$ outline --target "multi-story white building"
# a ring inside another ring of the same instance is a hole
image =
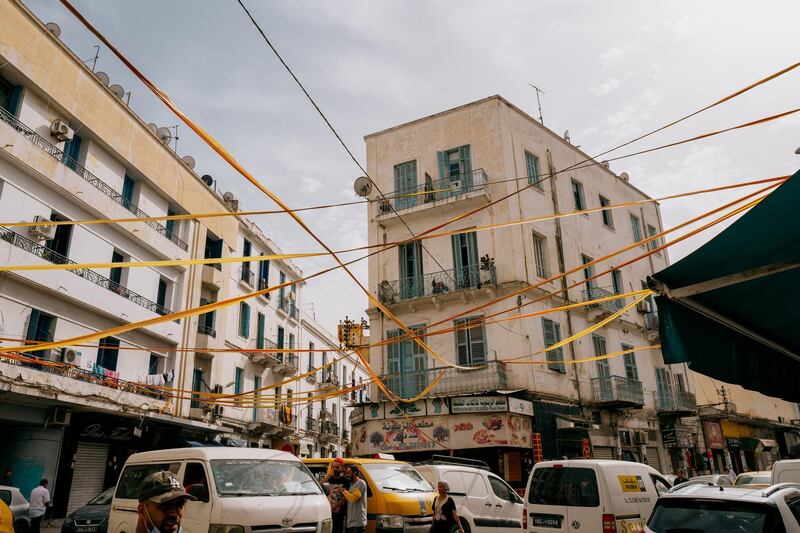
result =
[[[471,372],[450,369],[426,398],[399,409],[384,399],[363,407],[354,418],[365,421],[354,428],[354,454],[392,452],[409,459],[444,452],[485,460],[515,485],[522,486],[532,460],[588,456],[646,461],[663,472],[694,465],[705,448],[692,381],[686,367],[665,365],[658,349],[636,351],[624,356],[580,364],[571,361],[658,343],[658,319],[652,301],[646,301],[591,334],[555,351],[546,347],[583,330],[623,307],[622,299],[545,314],[549,308],[642,289],[648,276],[669,264],[664,251],[627,265],[616,267],[658,246],[658,240],[584,268],[580,267],[663,230],[658,203],[651,203],[413,242],[370,257],[369,285],[392,313],[413,330],[432,326],[423,340],[449,362],[486,367]],[[505,196],[512,196],[444,228],[449,230],[473,228],[648,199],[624,174],[617,175],[602,163],[564,171],[590,157],[498,95],[365,136],[368,171],[377,185],[369,212],[369,245],[401,241],[411,236],[401,219],[417,234]],[[395,393],[407,399],[420,393],[444,366],[411,340],[372,348],[370,360]],[[396,325],[375,307],[369,309],[372,343],[403,334]],[[501,312],[496,319],[521,317],[510,321],[487,320],[467,329],[458,326]],[[505,361],[528,355],[547,364],[523,365]],[[494,303],[496,299],[536,284],[521,296]],[[558,273],[572,270],[565,281],[544,281]],[[597,280],[583,281],[606,270]],[[551,297],[546,294],[572,287]]]
[[[305,334],[300,318],[301,283],[204,315],[173,320],[57,350],[30,352],[30,359],[1,349],[23,343],[60,340],[156,317],[302,278],[302,272],[289,261],[157,267],[119,268],[113,264],[151,260],[237,257],[281,252],[253,223],[235,213],[237,201],[217,195],[209,177],[197,175],[192,160],[180,158],[109,86],[107,78],[91,71],[18,0],[0,0],[0,181],[0,222],[112,219],[230,211],[232,216],[194,220],[0,228],[2,265],[50,265],[107,261],[106,268],[0,272],[0,365],[0,467],[12,469],[12,481],[27,495],[43,476],[50,480],[55,516],[63,516],[114,483],[125,460],[132,452],[210,442],[299,449],[298,419],[303,409],[288,400],[317,390],[306,380],[274,386],[297,375],[302,365],[298,353]],[[203,401],[207,392],[242,393],[265,387],[262,398],[245,397],[215,406]],[[339,432],[313,453],[342,453],[348,435]],[[321,338],[335,351],[338,345],[313,324],[309,334]],[[348,425],[342,414],[343,400],[336,400],[334,423]],[[261,348],[286,348],[286,352],[264,353]]]

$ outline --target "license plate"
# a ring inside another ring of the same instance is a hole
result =
[[[532,520],[532,524],[534,527],[555,528],[560,528],[562,524],[563,516],[559,515],[533,514],[531,516]]]
[[[97,531],[97,526],[80,526],[76,527],[76,533],[93,533]]]

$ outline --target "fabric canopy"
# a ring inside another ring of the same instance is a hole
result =
[[[649,282],[656,293],[662,351],[666,363],[688,363],[691,369],[717,379],[789,401],[800,402],[800,170],[723,232],[688,256],[653,276]]]

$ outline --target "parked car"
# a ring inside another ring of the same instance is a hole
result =
[[[598,460],[564,460],[540,462],[535,465],[528,482],[523,528],[529,532],[546,533],[555,531],[574,533],[595,532],[611,533],[637,531],[642,529],[658,498],[669,490],[670,485],[658,471],[648,465],[626,461]]]
[[[701,475],[692,477],[689,481],[707,481],[716,486],[730,486],[734,484],[734,478],[726,474],[714,474],[710,475]]]
[[[777,461],[773,466],[771,472],[771,483],[774,484],[787,482],[800,483],[800,459],[796,459],[792,460],[785,460]]]
[[[67,516],[62,524],[61,533],[106,533],[108,525],[108,521],[114,492],[114,486],[107,489],[92,499],[84,506],[76,510]]]
[[[432,525],[434,490],[428,482],[408,463],[394,460],[378,459],[345,458],[344,465],[355,465],[367,485],[367,510],[368,520],[366,533],[428,533]],[[324,477],[332,458],[309,458],[302,461],[319,481]]]
[[[465,533],[519,533],[522,526],[523,501],[505,481],[491,472],[487,464],[480,461],[465,461],[445,456],[437,456],[433,461],[413,464],[417,471],[435,488],[440,481],[446,482],[450,489],[448,493],[453,499],[463,526]],[[469,465],[481,464],[481,468]]]
[[[115,488],[108,525],[108,533],[135,533],[136,527],[139,488],[143,479],[152,473],[165,470],[173,472],[197,501],[188,501],[185,506],[182,522],[183,530],[190,532],[228,533],[275,530],[294,532],[331,533],[332,526],[330,506],[320,486],[297,457],[289,453],[267,449],[223,447],[203,447],[159,450],[134,454],[127,459]]]
[[[745,485],[752,488],[762,488],[767,487],[772,484],[771,480],[773,474],[769,471],[754,471],[752,472],[745,472],[738,475],[735,480],[735,486]]]
[[[659,497],[645,530],[651,533],[681,532],[736,533],[800,533],[800,486],[789,484],[774,485],[764,489],[745,487],[720,487],[697,484],[688,484],[678,487],[676,491]]]
[[[26,533],[30,530],[29,503],[18,488],[9,486],[4,486],[0,485],[0,500],[4,502],[10,509],[12,513],[15,533]]]

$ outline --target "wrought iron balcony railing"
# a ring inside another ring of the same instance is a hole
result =
[[[384,383],[394,393],[403,397],[409,397],[418,395],[444,370],[445,374],[427,395],[429,397],[438,397],[487,392],[508,389],[508,377],[505,364],[499,361],[488,361],[484,367],[473,370],[461,370],[450,367],[442,368],[435,368],[419,371],[405,372],[389,375],[384,378]],[[380,391],[379,395],[381,399],[386,399],[384,394]]]
[[[624,307],[624,298],[605,301],[603,302],[590,304],[585,306],[585,309],[601,309],[613,313],[618,311]],[[582,294],[584,301],[588,301],[607,297],[614,296],[614,293],[602,288],[596,287],[592,287],[591,289],[583,290]]]
[[[318,431],[318,421],[311,417],[306,418],[306,424],[305,428],[307,431],[316,432]]]
[[[467,173],[435,180],[412,187],[397,190],[390,194],[395,210],[409,209],[418,205],[430,204],[437,201],[467,194],[473,192],[487,190],[487,175],[483,169],[475,169]],[[379,204],[381,214],[393,212],[387,203]]]
[[[383,281],[378,285],[377,292],[379,299],[384,305],[426,296],[440,295],[459,290],[472,289],[496,285],[496,268],[485,269],[478,265],[470,265],[462,268],[448,270],[415,276],[392,281]]]
[[[697,411],[697,406],[696,397],[693,393],[676,389],[673,385],[672,387],[665,387],[655,393],[656,403],[656,411],[666,413],[692,413]]]
[[[249,265],[243,264],[240,269],[240,281],[245,283],[251,287],[255,287],[255,275],[254,271],[250,269]]]
[[[299,356],[294,353],[277,353],[276,357],[279,362],[293,368],[295,372],[299,368]],[[286,349],[292,349],[291,347]]]
[[[648,312],[644,316],[645,329],[649,331],[654,331],[659,332],[659,318],[657,314],[653,312]]]
[[[89,269],[82,268],[68,271],[74,274],[117,294],[147,309],[163,316],[172,312],[165,307],[154,302],[94,271]],[[0,239],[50,262],[56,264],[76,264],[74,261],[50,249],[5,228],[0,228]]]
[[[216,338],[216,332],[213,326],[207,325],[199,322],[198,327],[198,333],[202,334],[207,335],[213,338]]]
[[[320,433],[329,435],[338,436],[339,432],[339,426],[335,422],[329,421],[320,421]]]
[[[293,300],[285,296],[280,296],[278,300],[278,308],[296,320],[298,319],[299,313],[297,308]]]
[[[642,384],[639,380],[634,380],[619,376],[604,376],[591,379],[591,381],[594,398],[598,403],[624,405],[640,407],[644,405],[644,396]]]
[[[149,216],[134,204],[78,163],[69,157],[65,153],[27,126],[6,110],[0,107],[0,120],[11,126],[32,143],[72,170],[98,190],[133,213],[137,218],[149,218]],[[151,221],[144,222],[149,226],[184,250],[188,250],[188,244],[157,221]]]

